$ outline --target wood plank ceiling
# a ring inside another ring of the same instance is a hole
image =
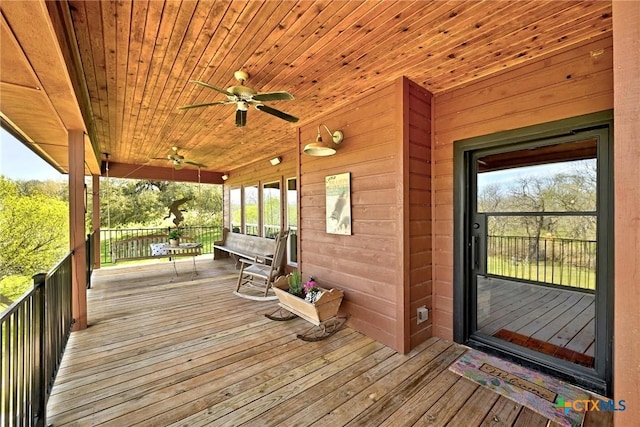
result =
[[[611,1],[270,1],[69,1],[68,5],[87,88],[99,151],[109,153],[112,162],[142,166],[169,166],[167,161],[150,159],[167,155],[175,144],[187,158],[206,164],[207,171],[228,172],[257,160],[272,158],[297,147],[297,125],[316,122],[314,118],[404,75],[436,94],[612,31]],[[232,73],[240,69],[250,73],[246,85],[260,92],[286,90],[296,97],[291,101],[273,101],[265,104],[301,118],[296,125],[251,108],[244,128],[234,126],[235,105],[220,105],[188,110],[177,110],[182,105],[225,100],[223,94],[188,82],[199,79],[222,88],[237,84]]]

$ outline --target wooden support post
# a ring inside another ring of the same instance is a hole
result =
[[[613,10],[614,130],[615,242],[614,360],[614,398],[616,402],[626,400],[626,410],[614,412],[614,424],[620,426],[637,425],[640,415],[640,366],[638,359],[640,352],[640,311],[638,307],[640,303],[640,271],[638,267],[640,260],[640,229],[638,225],[638,212],[640,208],[640,170],[637,163],[640,158],[640,121],[640,63],[637,56],[640,51],[640,2],[613,1]]]
[[[86,298],[87,276],[87,267],[85,238],[85,193],[86,189],[84,183],[84,133],[80,130],[71,130],[68,135],[69,169],[69,209],[70,231],[70,249],[73,253],[72,262],[72,315],[75,321],[73,327],[74,332],[87,328],[87,302]]]
[[[101,246],[100,225],[101,221],[100,210],[100,206],[101,202],[100,197],[100,175],[93,175],[92,180],[92,229],[94,233],[94,244],[93,248],[94,258],[94,269],[99,269],[101,265]]]

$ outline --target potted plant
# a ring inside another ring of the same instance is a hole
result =
[[[343,291],[336,289],[325,289],[318,286],[313,276],[303,285],[300,273],[295,269],[291,274],[279,278],[273,283],[273,288],[278,298],[280,306],[290,312],[308,321],[317,326],[326,321],[336,316],[344,295]]]
[[[170,230],[168,234],[169,242],[171,246],[179,246],[180,242],[180,238],[182,234],[182,232],[179,228],[175,228]]]

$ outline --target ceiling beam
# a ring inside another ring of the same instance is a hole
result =
[[[200,178],[198,169],[185,169],[177,170],[172,167],[163,167],[140,165],[113,162],[109,162],[108,177],[113,178],[142,179],[149,180],[154,180],[202,183],[209,184],[223,184],[222,175],[225,173],[200,170]],[[106,163],[102,162],[102,176],[107,176]]]

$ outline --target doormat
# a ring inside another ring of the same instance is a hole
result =
[[[493,335],[494,337],[520,345],[540,352],[540,353],[549,354],[559,359],[563,359],[592,369],[595,365],[595,359],[591,356],[563,347],[511,331],[505,329],[501,329]]]
[[[565,410],[565,402],[591,399],[588,393],[545,374],[531,370],[511,362],[494,357],[473,349],[469,349],[449,367],[451,371],[476,383],[486,387],[524,406],[561,425],[569,427],[578,427],[582,425],[584,412],[576,411],[569,409]]]

